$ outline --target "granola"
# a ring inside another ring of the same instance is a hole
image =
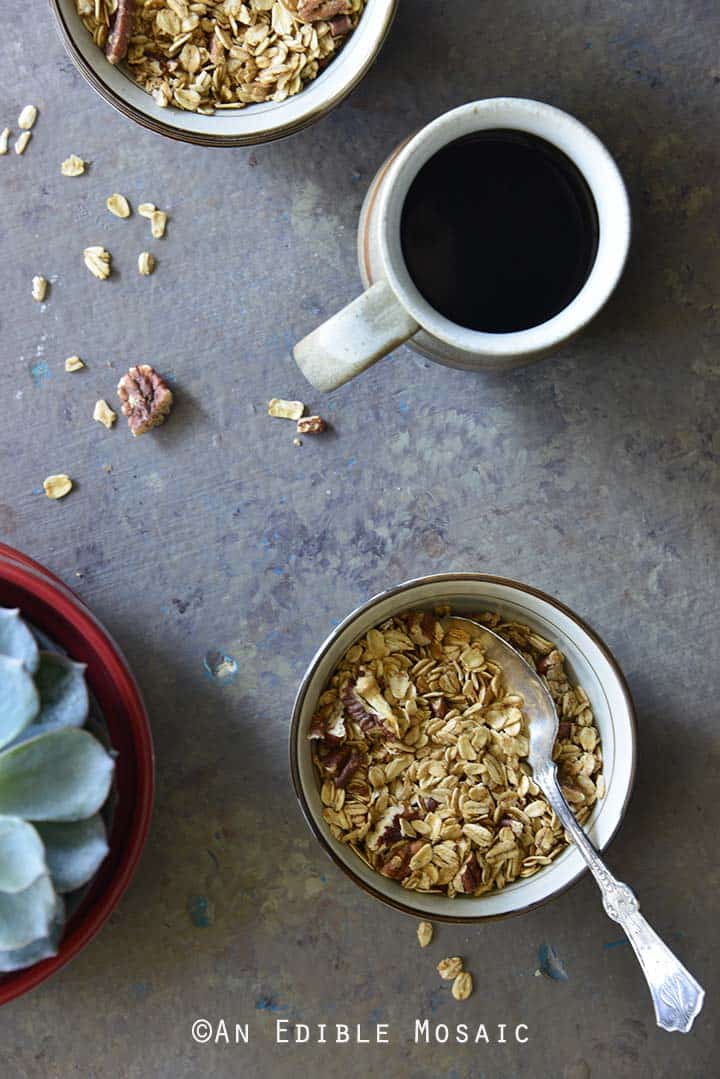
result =
[[[85,161],[75,154],[71,154],[68,158],[63,161],[61,165],[61,174],[68,177],[76,177],[82,175],[85,171],[86,165]]]
[[[33,105],[26,105],[22,110],[18,119],[18,125],[21,130],[28,131],[32,129],[37,117],[37,108]]]
[[[43,482],[43,486],[46,496],[54,501],[63,498],[72,490],[73,484],[71,478],[66,474],[55,474],[47,477]]]
[[[529,738],[521,697],[504,684],[502,669],[488,660],[461,623],[446,627],[430,612],[412,611],[392,618],[372,629],[344,654],[321,697],[309,731],[326,823],[335,839],[348,845],[368,866],[413,891],[478,896],[534,874],[551,862],[568,844],[561,824],[534,781],[528,761]],[[526,626],[487,612],[476,618],[519,650],[545,680],[557,707],[560,723],[554,754],[562,789],[579,822],[584,823],[604,789],[600,739],[586,692],[568,681],[563,653]]]
[[[473,991],[473,981],[472,976],[468,971],[463,971],[454,979],[451,991],[454,999],[458,1001],[462,1001],[468,999],[471,995]]]
[[[461,957],[450,957],[440,961],[437,965],[437,969],[438,973],[443,980],[453,980],[463,972],[463,961]]]
[[[41,275],[37,275],[32,278],[32,298],[37,302],[43,302],[46,298],[48,283],[45,277]]]
[[[100,245],[96,245],[85,248],[83,252],[83,256],[86,267],[98,280],[105,280],[111,275],[111,254]]]
[[[236,108],[267,101],[280,102],[304,89],[337,54],[362,15],[367,0],[133,0],[75,0],[79,16],[98,47],[104,50],[111,64],[125,60],[136,82],[162,107],[170,106],[210,115],[218,109]]]
[[[129,217],[131,213],[130,206],[125,196],[119,193],[113,193],[106,201],[106,206],[110,213],[117,217],[125,219]]]
[[[272,417],[288,419],[296,421],[302,417],[305,409],[304,403],[299,401],[273,398],[268,402],[268,415]]]
[[[142,276],[147,276],[153,273],[155,265],[155,259],[152,253],[144,251],[138,255],[138,271]]]
[[[416,932],[419,944],[421,948],[426,948],[431,943],[433,936],[433,924],[427,921],[422,921],[418,924]]]
[[[98,422],[102,423],[109,431],[117,419],[117,414],[108,404],[103,398],[96,402],[93,413],[93,419]]]

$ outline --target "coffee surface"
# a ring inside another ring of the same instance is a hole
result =
[[[597,250],[598,234],[597,211],[587,183],[569,158],[546,141],[518,131],[490,130],[460,139],[443,148],[421,168],[408,193],[401,218],[401,242],[406,265],[419,291],[438,312],[463,327],[490,333],[505,333],[527,329],[547,321],[566,307],[578,293],[590,274]]]

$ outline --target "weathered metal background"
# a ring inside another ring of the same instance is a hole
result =
[[[624,665],[640,712],[639,776],[630,811],[608,860],[639,891],[644,911],[708,988],[717,991],[716,804],[718,757],[718,538],[720,341],[718,199],[720,71],[717,5],[710,0],[479,4],[472,0],[405,0],[383,56],[358,91],[330,117],[288,142],[247,151],[202,150],[161,140],[114,114],[75,74],[43,5],[3,12],[1,128],[31,101],[41,113],[26,156],[0,159],[2,283],[0,314],[0,534],[67,579],[125,648],[147,697],[158,751],[158,805],[149,847],[131,891],[99,938],[60,976],[0,1014],[4,1074],[21,1077],[293,1077],[302,1069],[332,1079],[373,1071],[390,1076],[507,1079],[698,1079],[712,1074],[713,997],[688,1038],[657,1032],[641,974],[587,879],[545,910],[477,930],[442,928],[426,953],[416,947],[413,923],[366,898],[324,858],[300,818],[288,781],[286,739],[292,696],[308,659],[335,619],[385,585],[425,572],[468,568],[521,578],[558,595],[596,626]],[[353,235],[364,190],[386,154],[407,133],[452,105],[496,93],[539,97],[577,114],[605,140],[627,177],[635,215],[633,255],[619,292],[593,326],[556,358],[503,377],[443,370],[403,350],[326,401],[313,396],[289,358],[290,344],[358,292]],[[90,418],[96,397],[111,399],[121,371],[141,359],[171,376],[178,403],[167,428],[134,442],[120,424],[109,433]],[[391,1023],[391,1048],[273,1045],[274,1020]],[[528,1023],[529,1045],[414,1046],[411,1022],[424,1015],[436,1022]],[[171,214],[154,277],[139,278],[134,261],[150,237],[146,220],[114,220],[103,207],[113,191],[156,202]],[[291,426],[264,414],[273,396],[300,396],[332,422],[333,432],[295,448]],[[249,1047],[196,1047],[189,1026],[196,1016],[251,1023]],[[455,1004],[433,970],[439,957],[464,954],[478,986],[469,1003]],[[94,242],[111,249],[117,274],[101,284],[82,267],[82,248]],[[78,483],[70,498],[54,505],[38,492],[47,473],[67,470]],[[237,659],[238,677],[223,687],[208,675],[203,660],[215,649]],[[543,944],[553,945],[568,971],[564,982],[534,976]],[[59,163],[73,151],[93,162],[83,179],[62,178]],[[30,278],[41,272],[53,282],[44,310],[30,298]],[[66,376],[62,360],[78,351],[89,370]]]

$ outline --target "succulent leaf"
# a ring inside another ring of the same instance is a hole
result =
[[[38,824],[38,830],[45,846],[45,858],[54,886],[58,892],[69,892],[78,889],[94,876],[109,850],[104,822],[99,814],[84,820]]]
[[[21,660],[32,675],[37,670],[39,658],[38,646],[32,633],[21,619],[19,610],[0,607],[0,654]]]
[[[50,926],[47,935],[39,938],[20,948],[0,951],[0,973],[5,973],[31,966],[44,959],[54,956],[58,953],[59,944],[65,924],[65,905],[63,899],[59,896],[55,896],[55,908]]]
[[[34,720],[38,713],[40,704],[39,696],[32,677],[20,659],[0,655],[0,746],[4,746]]]
[[[106,800],[110,787],[114,766],[112,758],[95,738],[84,729],[66,728],[43,733],[21,744],[0,752],[0,814],[18,816],[31,821],[70,821],[84,819],[96,813]]]
[[[12,893],[0,892],[0,950],[18,949],[48,935],[56,908],[56,896],[48,874],[44,874],[23,891]]]
[[[46,872],[45,855],[43,842],[35,828],[30,824],[16,817],[0,817],[0,891],[10,893],[23,891],[40,876]]]
[[[89,706],[89,698],[85,675],[85,665],[76,663],[63,654],[43,651],[39,653],[39,664],[35,677],[35,684],[40,696],[41,709],[36,721],[46,729],[82,726],[87,719]]]

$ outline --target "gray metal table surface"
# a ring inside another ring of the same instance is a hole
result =
[[[718,198],[719,13],[713,0],[507,3],[404,1],[381,58],[352,97],[316,126],[282,143],[231,151],[194,148],[141,131],[95,96],[71,66],[44,6],[3,13],[3,127],[30,101],[41,110],[27,153],[0,160],[2,264],[0,392],[0,535],[62,576],[106,623],[129,657],[149,706],[157,753],[158,799],[149,844],[131,889],[101,934],[59,975],[0,1013],[4,1076],[33,1078],[294,1076],[300,1068],[327,1078],[365,1075],[556,1079],[702,1079],[712,1073],[718,934],[714,810],[718,767],[718,540],[720,341]],[[314,649],[335,621],[377,590],[411,576],[458,568],[508,575],[552,592],[587,618],[612,647],[630,682],[639,716],[639,771],[630,809],[607,860],[638,891],[644,912],[708,989],[708,1004],[689,1038],[657,1031],[642,974],[587,877],[556,901],[530,914],[477,928],[442,926],[428,952],[417,948],[414,922],[368,898],[328,862],[301,819],[287,773],[287,731],[295,688]],[[537,97],[575,113],[604,139],[629,182],[635,229],[631,259],[620,288],[593,326],[553,358],[509,374],[480,376],[441,368],[404,349],[326,400],[311,392],[292,362],[290,345],[359,291],[354,245],[358,209],[373,172],[400,138],[452,105],[498,93]],[[90,419],[96,397],[112,400],[118,375],[136,361],[149,361],[172,377],[178,405],[164,430],[134,441],[120,421],[110,433]],[[390,1023],[392,1046],[275,1045],[276,1019],[309,1023]],[[148,222],[114,220],[103,207],[113,191],[156,202],[171,214],[152,278],[134,270]],[[333,430],[295,448],[291,426],[265,415],[271,396],[299,397],[330,420]],[[411,1026],[418,1015],[439,1023],[487,1024],[490,1045],[414,1045]],[[456,953],[476,972],[476,994],[460,1006],[439,983],[433,964]],[[195,1016],[250,1025],[249,1045],[196,1045],[189,1028]],[[102,285],[82,267],[82,248],[104,242],[119,272]],[[237,658],[238,678],[221,686],[206,672],[205,657],[215,649]],[[535,976],[541,946],[551,944],[566,967],[566,982]],[[68,470],[78,488],[58,504],[42,496],[42,479]],[[497,1023],[528,1023],[529,1043],[496,1044]],[[64,179],[58,165],[73,151],[92,163],[82,180]],[[39,272],[53,281],[44,309],[30,299],[30,279]],[[77,351],[89,365],[81,375],[65,375],[62,360]]]

